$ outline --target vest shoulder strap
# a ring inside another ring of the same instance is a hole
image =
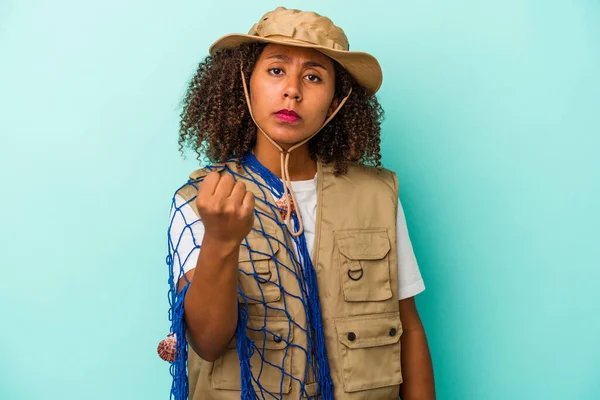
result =
[[[213,171],[221,172],[225,169],[227,164],[225,163],[215,163],[217,164],[213,164],[209,167],[206,167],[198,169],[194,171],[189,175],[189,179],[194,181],[198,180],[202,180],[208,174]]]
[[[370,180],[384,184],[394,191],[398,192],[398,183],[396,173],[386,168],[379,168],[356,163],[351,163],[348,168],[348,174],[354,178]]]

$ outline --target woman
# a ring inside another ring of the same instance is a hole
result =
[[[414,296],[425,289],[410,244],[398,195],[397,175],[380,166],[380,123],[383,113],[374,95],[381,85],[382,75],[377,59],[365,53],[349,52],[346,34],[326,17],[281,7],[264,15],[247,35],[230,34],[216,41],[190,85],[184,101],[179,143],[193,146],[199,156],[206,155],[213,164],[194,172],[174,196],[169,234],[172,330],[177,352],[172,369],[174,398],[211,399],[257,398],[396,399],[401,388],[403,399],[434,399],[433,376],[425,334],[414,304]]]

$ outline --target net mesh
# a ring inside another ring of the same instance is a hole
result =
[[[282,218],[277,218],[281,211],[274,200],[283,196],[283,183],[249,153],[241,159],[242,168],[239,172],[225,164],[205,167],[209,170],[215,170],[230,174],[235,180],[255,185],[260,190],[254,201],[263,204],[269,212],[260,211],[263,207],[254,207],[255,223],[252,234],[266,238],[267,247],[253,248],[247,237],[241,244],[241,255],[245,252],[252,268],[239,269],[240,273],[255,280],[258,291],[251,293],[238,285],[238,319],[235,336],[237,353],[240,366],[240,379],[241,399],[283,399],[284,385],[291,380],[298,382],[300,389],[300,398],[320,398],[326,400],[333,399],[333,385],[331,380],[324,339],[316,273],[313,267],[304,235],[297,237],[286,234],[288,228]],[[176,336],[176,356],[170,367],[172,378],[171,399],[183,400],[188,398],[187,357],[186,325],[183,316],[185,295],[190,284],[183,272],[185,263],[189,262],[195,249],[200,249],[201,245],[194,237],[194,247],[185,254],[179,252],[182,235],[188,230],[193,233],[192,225],[200,222],[197,218],[189,220],[181,209],[197,199],[193,196],[182,204],[172,203],[173,211],[169,228],[168,243],[169,251],[166,261],[169,268],[169,295],[171,330]],[[292,376],[290,367],[284,368],[293,348],[299,348],[305,356],[306,366],[301,376]],[[283,332],[272,330],[267,322],[269,309],[285,317],[287,328]],[[274,389],[272,383],[269,391],[261,381],[262,372],[274,368],[278,371],[279,389]],[[259,324],[249,324],[248,304],[259,304],[266,310]],[[283,353],[275,359],[267,356],[267,341],[274,337]],[[182,218],[186,226],[179,237],[172,238],[170,233],[174,218]],[[305,310],[302,316],[295,315],[295,320],[288,310],[288,302],[292,299],[297,299]],[[265,282],[271,289],[274,285],[281,295],[281,301],[271,302],[263,289]],[[298,290],[289,290],[280,283],[282,274],[294,276]],[[256,259],[271,259],[272,265],[267,275],[263,269],[257,269]],[[306,389],[308,374],[313,373],[316,384],[316,394],[310,395]],[[292,331],[306,336],[306,348],[300,346],[292,338]],[[277,251],[285,251],[290,261],[288,266],[275,256]],[[189,185],[196,191],[203,178],[189,181],[176,192]],[[186,285],[177,293],[177,284],[183,276]],[[296,230],[300,226],[295,212],[291,220]],[[268,227],[276,226],[280,233],[272,232]],[[180,273],[175,276],[176,269]]]

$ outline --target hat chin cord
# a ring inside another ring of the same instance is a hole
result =
[[[292,236],[297,237],[301,235],[304,229],[302,219],[299,211],[297,211],[299,226],[296,232],[290,224],[292,210],[298,210],[297,203],[291,184],[289,173],[289,163],[290,153],[303,145],[316,135],[331,121],[348,99],[352,92],[352,88],[340,103],[332,114],[328,117],[317,131],[309,137],[294,145],[287,150],[285,150],[279,145],[259,126],[254,117],[252,110],[248,88],[242,66],[240,68],[244,92],[246,100],[251,117],[258,129],[280,152],[280,162],[281,172],[284,190],[283,197],[285,201],[286,209],[285,221]]]

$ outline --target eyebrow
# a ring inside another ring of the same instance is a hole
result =
[[[326,71],[328,70],[325,66],[315,61],[307,61],[303,63],[303,67],[310,67],[321,68]],[[290,58],[286,55],[282,54],[275,54],[273,55],[268,57],[267,59],[275,59],[287,62],[290,62]]]

